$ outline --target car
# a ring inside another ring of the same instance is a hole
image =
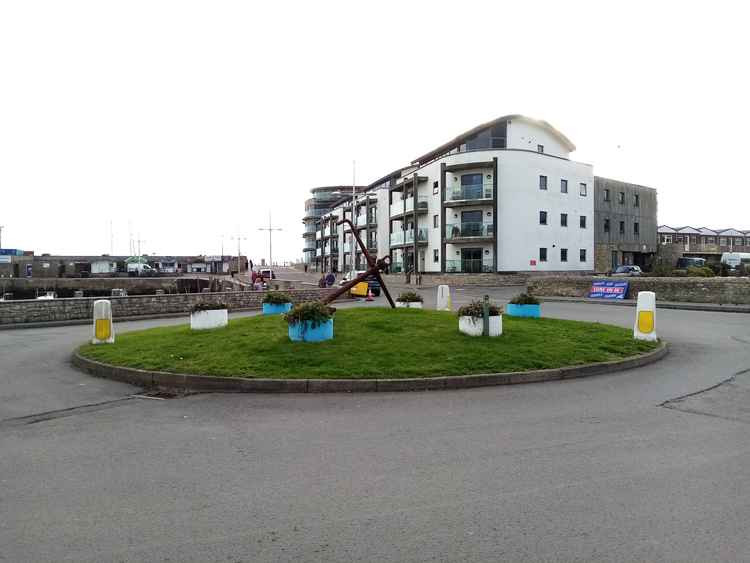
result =
[[[275,272],[271,269],[261,269],[258,275],[263,276],[264,280],[269,280],[276,279],[276,277]]]
[[[611,276],[624,277],[642,276],[642,271],[640,267],[635,265],[622,265],[617,268],[612,274]]]
[[[706,266],[706,261],[704,258],[692,257],[682,257],[677,260],[676,269],[686,269],[690,267],[702,267]]]
[[[368,286],[368,290],[371,291],[374,296],[379,296],[381,292],[381,288],[380,283],[378,279],[375,275],[371,275],[367,278]],[[365,270],[361,270],[357,271],[347,271],[339,282],[339,285],[342,286],[356,277],[366,272]]]

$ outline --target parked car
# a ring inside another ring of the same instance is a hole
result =
[[[682,257],[677,260],[676,269],[685,269],[685,270],[689,267],[702,267],[706,266],[706,261],[704,258],[690,257]]]
[[[622,265],[617,268],[612,274],[612,276],[621,277],[627,277],[640,276],[642,275],[642,271],[640,267],[635,265]]]
[[[276,277],[275,272],[271,269],[262,269],[260,270],[260,274],[264,279],[265,280],[269,280],[276,279]]]
[[[381,287],[379,281],[375,275],[371,275],[367,278],[368,286],[368,290],[371,291],[374,296],[379,296],[381,292]],[[346,272],[342,278],[339,282],[339,285],[342,286],[356,277],[366,272],[363,270],[354,272],[350,271]]]

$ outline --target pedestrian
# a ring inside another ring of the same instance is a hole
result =
[[[329,272],[325,279],[327,288],[328,287],[332,287],[335,282],[336,277],[334,276],[336,275],[331,272]]]
[[[257,272],[253,270],[252,269],[251,280],[252,284],[254,285],[256,281],[257,277]]]
[[[304,264],[304,272],[307,273],[308,271],[308,264]]]
[[[325,276],[321,276],[320,280],[319,278],[318,287],[321,288],[325,288],[326,286],[326,280]]]

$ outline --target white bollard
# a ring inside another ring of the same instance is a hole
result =
[[[655,316],[656,300],[655,293],[650,291],[642,291],[638,293],[636,315],[634,326],[634,338],[639,340],[656,341],[657,337],[655,330]]]
[[[452,304],[450,292],[450,289],[448,285],[439,285],[437,295],[436,309],[442,311],[452,311]]]
[[[93,305],[93,335],[92,344],[110,343],[114,343],[115,339],[112,316],[111,304],[109,300],[96,300]]]

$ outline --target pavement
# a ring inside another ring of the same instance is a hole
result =
[[[454,391],[336,395],[194,395],[169,399],[135,397],[141,390],[116,382],[88,377],[69,366],[70,351],[89,336],[89,327],[75,326],[0,332],[0,561],[650,561],[750,561],[750,426],[750,323],[745,315],[659,309],[656,330],[672,345],[669,357],[645,368],[578,380]],[[577,303],[544,303],[544,315],[632,326],[632,309]],[[488,293],[500,303],[518,293],[517,288],[468,289],[454,292],[454,306]],[[162,319],[117,324],[118,332],[184,321]],[[428,306],[435,298],[425,291]]]

